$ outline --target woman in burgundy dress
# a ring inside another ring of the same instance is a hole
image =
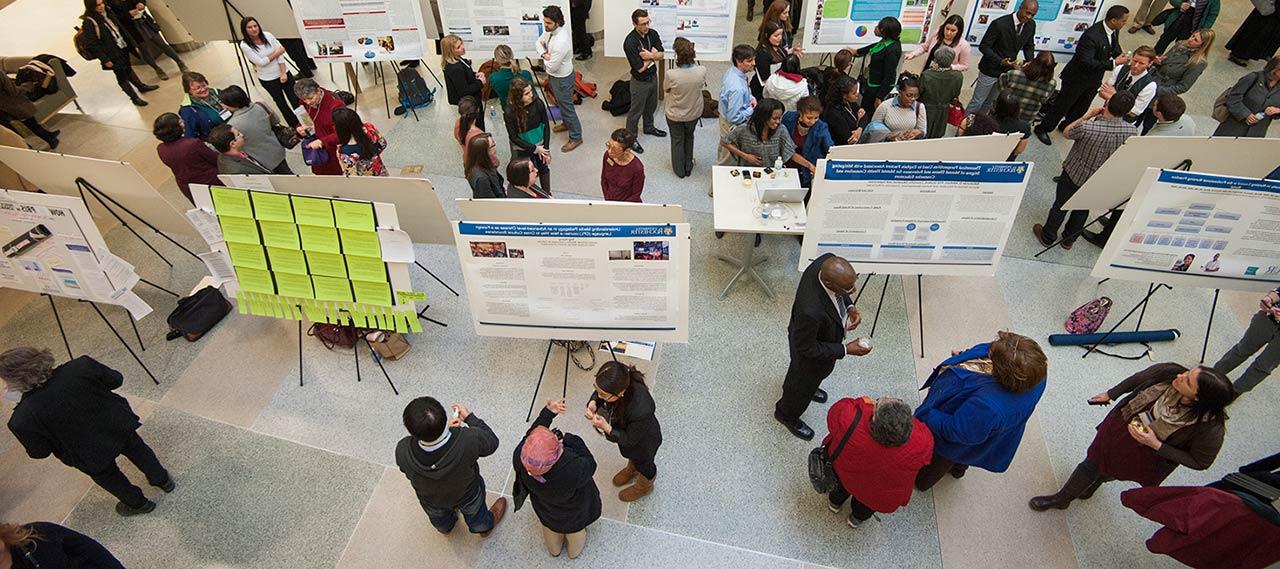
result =
[[[641,202],[641,194],[644,188],[645,180],[644,166],[632,150],[636,138],[635,134],[623,128],[614,131],[607,143],[607,149],[603,159],[601,175],[601,185],[604,198],[609,201]]]
[[[344,103],[333,93],[321,87],[312,79],[300,79],[295,84],[295,92],[312,121],[315,140],[307,144],[312,148],[323,148],[329,157],[326,163],[310,166],[314,175],[343,175],[343,168],[337,156],[337,150],[340,144],[332,117],[333,111],[345,107]],[[308,134],[304,126],[298,126],[297,131],[301,137]]]
[[[1089,399],[1089,403],[1104,405],[1123,395],[1128,394],[1102,421],[1083,461],[1077,466],[1063,488],[1053,495],[1033,497],[1028,505],[1034,510],[1066,509],[1073,499],[1088,499],[1104,481],[1128,480],[1146,487],[1160,485],[1180,464],[1196,470],[1205,470],[1211,466],[1221,448],[1225,434],[1226,408],[1234,398],[1234,391],[1229,380],[1215,369],[1202,366],[1190,369],[1175,363],[1160,363],[1136,373],[1112,388]]]

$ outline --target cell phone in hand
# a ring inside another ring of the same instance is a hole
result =
[[[1106,406],[1110,404],[1110,401],[1097,401],[1090,399],[1087,401],[1089,405]]]

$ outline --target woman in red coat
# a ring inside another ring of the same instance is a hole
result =
[[[332,117],[333,110],[345,107],[344,103],[331,92],[320,87],[313,79],[301,79],[295,83],[295,93],[303,104],[313,124],[315,141],[310,144],[312,148],[323,148],[330,157],[325,164],[311,166],[314,175],[343,175],[343,170],[336,153],[339,143]],[[307,136],[306,128],[300,125],[297,129],[301,136]]]
[[[856,417],[858,422],[844,447],[834,461],[834,469],[840,484],[829,493],[829,509],[838,514],[846,499],[851,501],[851,513],[847,524],[855,528],[872,516],[874,512],[891,513],[910,502],[914,481],[920,469],[930,462],[933,451],[933,436],[925,424],[913,417],[911,407],[899,399],[885,397],[875,401],[865,396],[857,399],[845,398],[833,404],[827,418],[829,432],[823,443],[833,454]]]

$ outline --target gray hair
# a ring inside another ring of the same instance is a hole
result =
[[[295,95],[300,98],[307,98],[321,91],[321,88],[315,80],[307,78],[303,78],[296,81],[294,88]]]
[[[913,420],[911,407],[901,400],[896,399],[882,398],[876,402],[870,428],[872,438],[878,443],[886,447],[899,447],[907,443],[913,431]]]
[[[951,67],[956,57],[956,53],[954,49],[946,45],[942,45],[935,50],[933,56],[933,61],[941,69],[947,69]]]
[[[11,348],[0,355],[0,377],[11,390],[26,393],[44,384],[51,377],[54,361],[53,357],[49,349],[29,347]]]

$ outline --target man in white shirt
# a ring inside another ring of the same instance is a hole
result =
[[[1156,79],[1150,68],[1157,55],[1153,49],[1147,46],[1141,46],[1134,51],[1128,63],[1116,67],[1098,91],[1103,100],[1108,100],[1118,90],[1127,90],[1136,96],[1133,108],[1124,118],[1132,124],[1137,124],[1141,116],[1154,100],[1157,90]]]
[[[1150,136],[1192,136],[1196,134],[1196,125],[1193,119],[1185,114],[1186,104],[1178,95],[1169,92],[1165,92],[1157,96],[1154,106],[1153,111],[1157,121],[1146,134]]]
[[[554,128],[556,132],[569,131],[569,141],[561,147],[561,152],[570,152],[582,144],[582,128],[573,103],[575,76],[572,61],[573,46],[571,32],[564,27],[564,14],[558,6],[552,5],[543,9],[542,16],[545,32],[537,39],[536,48],[542,59],[549,78],[548,83],[556,99],[556,104],[561,114],[562,124]]]

